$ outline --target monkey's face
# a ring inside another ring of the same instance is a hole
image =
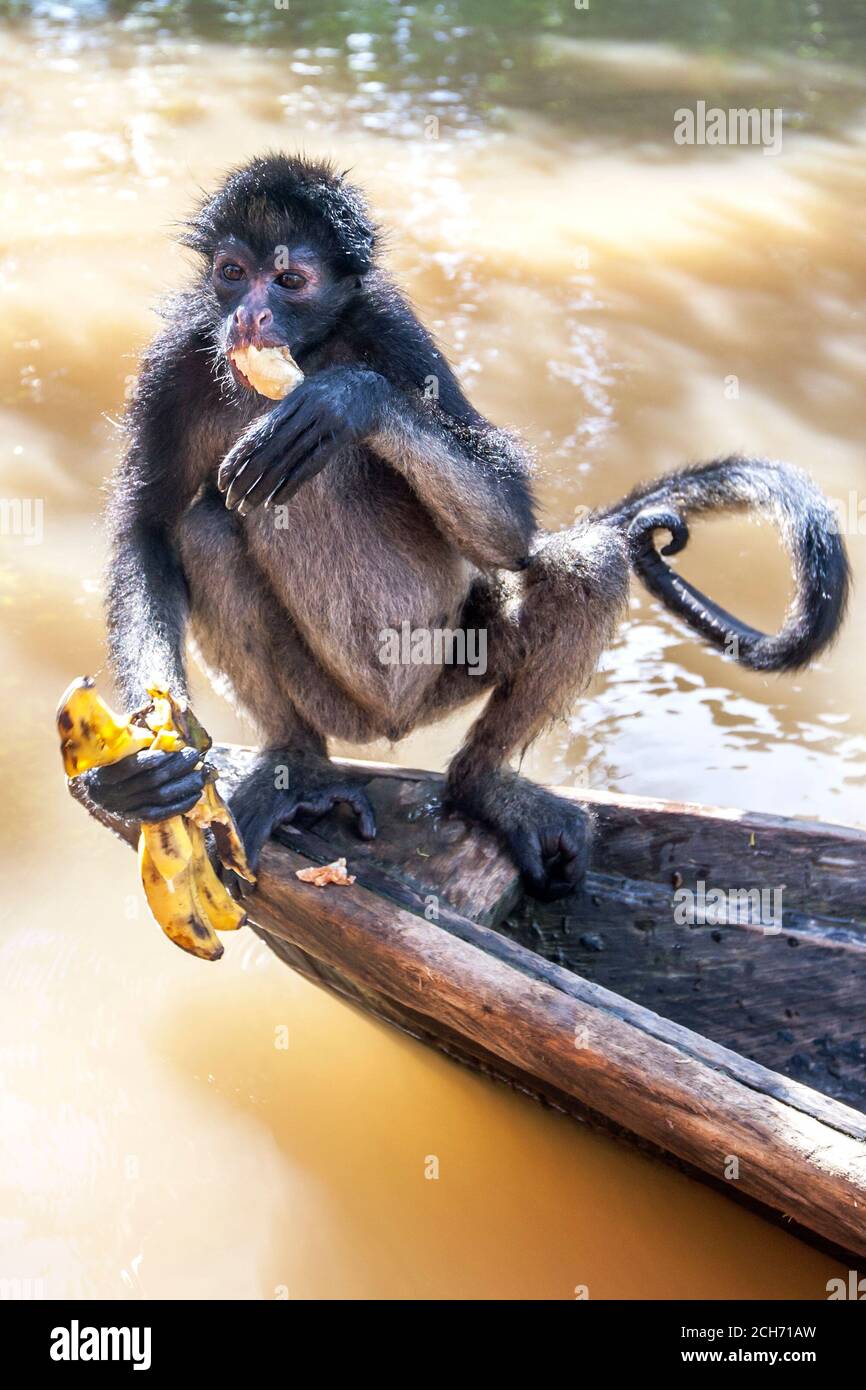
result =
[[[296,361],[328,334],[357,286],[357,277],[336,277],[322,257],[309,245],[279,245],[263,257],[242,241],[231,237],[216,247],[210,278],[220,309],[219,342],[228,360],[235,381],[247,390],[254,389],[235,363],[235,354],[251,346],[258,348],[287,347]]]

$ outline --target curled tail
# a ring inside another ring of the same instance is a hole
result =
[[[761,671],[796,670],[806,665],[834,639],[844,617],[850,585],[848,558],[833,509],[813,482],[802,471],[780,463],[735,456],[688,467],[638,486],[618,503],[594,514],[596,518],[622,527],[627,534],[632,566],[648,590],[714,646],[727,650],[743,665]],[[780,632],[769,636],[739,621],[670,568],[661,557],[681,552],[689,537],[687,519],[694,514],[716,511],[752,510],[776,523],[792,562],[797,590]],[[659,551],[655,545],[655,534],[667,530],[672,540]]]

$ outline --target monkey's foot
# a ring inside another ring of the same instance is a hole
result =
[[[475,785],[451,784],[449,798],[456,808],[487,825],[502,842],[521,874],[527,893],[542,901],[553,901],[567,896],[578,889],[587,869],[592,835],[592,819],[583,809],[509,772],[499,772]]]
[[[359,834],[366,840],[376,836],[375,810],[361,784],[348,778],[331,764],[295,766],[280,764],[279,755],[264,755],[234,794],[229,803],[244,843],[248,863],[255,873],[263,846],[277,827],[290,822],[299,814],[324,815],[340,804],[347,804],[357,816]]]

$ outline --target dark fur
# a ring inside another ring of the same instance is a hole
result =
[[[221,237],[242,234],[263,256],[285,242],[292,233],[318,245],[337,273],[360,276],[371,270],[377,235],[362,193],[336,174],[333,166],[275,154],[253,159],[249,164],[232,172],[215,195],[204,198],[194,218],[185,223],[181,241],[209,261]]]
[[[376,829],[366,796],[327,760],[327,737],[394,739],[487,691],[491,697],[450,768],[448,785],[453,802],[497,830],[536,894],[559,896],[576,886],[587,859],[587,825],[580,811],[507,770],[507,761],[568,707],[588,682],[627,605],[630,526],[636,565],[647,558],[646,536],[660,525],[685,530],[678,513],[730,502],[730,479],[736,474],[738,501],[753,502],[759,485],[749,464],[691,471],[649,485],[576,530],[547,536],[536,528],[528,460],[515,440],[483,419],[468,402],[444,358],[403,297],[374,263],[376,233],[361,197],[328,167],[272,155],[234,173],[189,225],[184,238],[207,262],[200,284],[168,306],[166,327],[147,352],[130,421],[130,447],[114,481],[111,517],[115,545],[107,595],[111,660],[127,706],[138,705],[151,672],[184,694],[183,637],[189,628],[216,680],[253,719],[263,739],[263,757],[233,803],[253,859],[277,822],[345,800],[354,808],[364,835]],[[321,294],[293,305],[268,288],[277,338],[291,344],[307,380],[274,407],[234,381],[223,352],[236,328],[209,276],[211,257],[225,236],[241,238],[264,263],[278,244],[313,246],[322,264]],[[378,659],[378,633],[408,620],[413,628],[485,628],[489,668],[483,678],[455,666],[384,667]],[[783,517],[805,586],[797,651],[812,653],[833,634],[842,608],[815,622],[823,585],[845,579],[819,552],[813,489]],[[695,614],[659,580],[656,591],[696,626]],[[278,529],[265,495],[286,506],[287,527]],[[432,378],[439,388],[435,401],[424,393]],[[802,511],[810,513],[803,544]]]
[[[625,499],[597,515],[610,522],[628,526],[636,570],[651,592],[718,648],[731,647],[738,661],[754,670],[787,671],[804,668],[834,639],[844,618],[850,590],[849,563],[833,510],[812,481],[802,471],[778,462],[734,456],[687,468],[637,486]],[[653,530],[668,529],[675,533],[675,542],[663,553],[677,553],[688,539],[687,517],[709,511],[746,511],[753,512],[775,523],[789,552],[795,579],[795,596],[780,632],[769,636],[747,627],[668,569],[651,546]],[[659,508],[673,514],[657,526]]]

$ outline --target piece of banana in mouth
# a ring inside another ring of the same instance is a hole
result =
[[[259,394],[273,400],[282,400],[304,379],[304,374],[298,366],[287,346],[260,348],[250,345],[243,348],[234,349],[230,354],[233,364]]]

